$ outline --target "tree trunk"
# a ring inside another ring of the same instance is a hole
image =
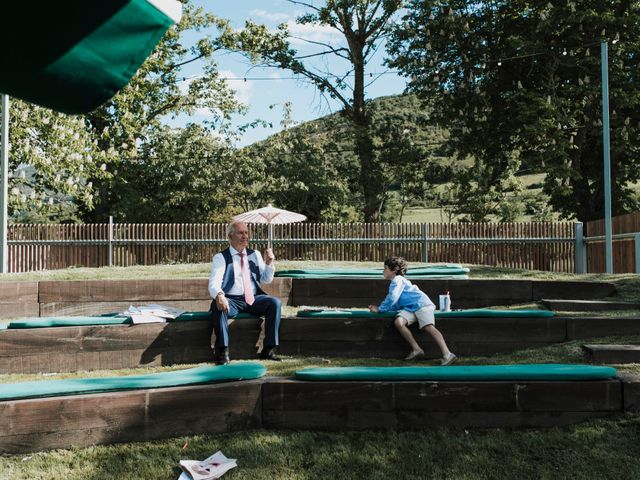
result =
[[[351,113],[355,134],[356,153],[358,157],[360,166],[359,179],[364,201],[363,210],[365,222],[379,222],[385,187],[382,173],[375,156],[370,127],[370,121],[365,103],[364,72],[365,63],[362,55],[363,45],[361,44],[356,48],[352,48],[352,58],[354,69],[353,109]]]

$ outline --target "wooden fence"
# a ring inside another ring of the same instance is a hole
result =
[[[638,273],[638,260],[635,253],[638,247],[635,235],[628,235],[624,238],[613,238],[613,265],[613,273]],[[600,273],[605,272],[605,246],[604,239],[587,240],[587,271],[591,273]],[[620,216],[612,217],[612,235],[634,234],[640,231],[640,211]],[[605,235],[604,219],[586,222],[584,227],[585,237],[600,237]]]
[[[531,223],[410,223],[378,224],[370,223],[328,224],[308,223],[273,226],[274,250],[277,258],[289,260],[361,261],[380,261],[392,254],[404,256],[410,261],[451,262],[564,272],[574,272],[574,224],[569,222],[535,222]],[[18,272],[59,269],[74,266],[96,267],[110,265],[119,266],[208,262],[226,243],[225,224],[108,224],[69,225],[32,224],[9,225],[9,272]],[[266,247],[267,229],[265,225],[250,225],[252,244],[258,248]]]

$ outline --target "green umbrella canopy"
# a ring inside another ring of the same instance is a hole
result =
[[[174,0],[64,0],[59,2],[40,2],[12,1],[2,6],[4,23],[0,29],[0,44],[3,50],[0,71],[0,92],[66,113],[82,113],[90,111],[110,98],[129,81],[171,25],[181,19],[181,4]]]

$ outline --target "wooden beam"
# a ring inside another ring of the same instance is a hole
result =
[[[586,344],[582,346],[589,356],[591,361],[599,363],[617,364],[634,363],[640,363],[640,345],[618,345]]]
[[[461,427],[495,427],[564,425],[589,418],[613,414],[622,411],[622,390],[620,381],[612,379],[602,381],[540,382],[342,382],[266,381],[263,387],[263,425],[268,428],[317,429],[339,430],[392,429],[417,429],[438,426]]]
[[[15,454],[58,448],[82,447],[97,444],[105,444],[136,441],[147,441],[186,435],[218,433],[249,429],[261,425],[261,381],[244,381],[219,384],[132,391],[0,402],[0,452]]]
[[[585,317],[566,317],[567,327],[567,340],[574,340],[599,337],[612,336],[621,336],[636,335],[640,330],[640,318],[636,317],[595,317],[587,316]]]

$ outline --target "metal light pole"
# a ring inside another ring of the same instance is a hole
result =
[[[606,273],[613,273],[612,244],[611,194],[611,175],[610,152],[609,113],[608,70],[608,45],[606,41],[601,41],[602,95],[603,123],[603,142],[604,164],[604,187],[605,203],[604,207],[605,233],[605,265]]]
[[[1,177],[0,198],[0,273],[8,273],[8,253],[7,238],[8,230],[7,226],[8,202],[8,162],[9,140],[9,96],[5,94],[1,94],[1,101],[0,134],[1,138],[0,153],[0,173]]]

